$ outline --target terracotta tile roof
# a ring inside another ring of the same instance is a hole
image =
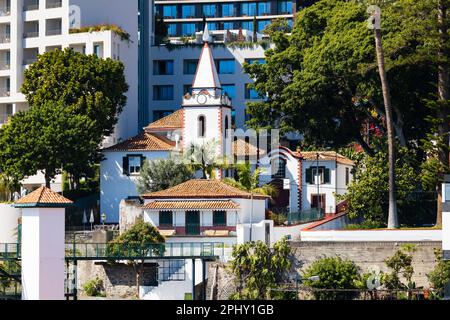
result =
[[[182,128],[183,124],[183,109],[179,109],[171,114],[156,121],[148,125],[145,129],[147,131],[156,131],[173,129]]]
[[[164,190],[142,195],[145,198],[152,199],[197,198],[241,198],[250,199],[251,195],[250,193],[231,186],[222,181],[218,180],[196,179],[192,179],[171,188]],[[259,194],[255,194],[252,196],[256,199],[265,199],[269,197],[267,196]]]
[[[194,209],[215,209],[219,210],[224,209],[240,209],[240,206],[236,203],[230,200],[226,201],[203,201],[154,201],[147,204],[142,207],[145,209],[165,210],[187,209],[187,210]]]
[[[245,141],[244,139],[238,139],[235,141],[233,141],[232,146],[233,154],[237,156],[243,156],[248,155],[253,156],[257,156],[258,149],[257,146]],[[260,157],[265,155],[265,151],[266,150],[260,149],[260,153],[259,155]]]
[[[43,207],[50,206],[52,207],[65,206],[69,205],[73,203],[71,200],[67,199],[59,194],[43,186],[15,202],[15,206],[22,207],[20,206],[29,207],[38,206]]]
[[[171,141],[164,137],[151,133],[143,132],[138,135],[115,145],[102,150],[107,151],[167,151],[175,149],[175,142]]]
[[[326,161],[336,161],[341,164],[348,165],[354,165],[354,162],[351,160],[336,152],[332,151],[304,151],[299,153],[301,154],[301,155],[304,160],[313,161],[317,159],[315,154],[319,153],[319,160]]]

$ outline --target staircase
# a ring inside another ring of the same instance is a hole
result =
[[[21,266],[19,260],[12,260],[10,259],[6,260],[2,260],[0,256],[0,300],[19,300],[21,297]]]

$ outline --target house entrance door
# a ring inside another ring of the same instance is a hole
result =
[[[200,235],[200,212],[198,211],[186,211],[186,234],[191,235]]]

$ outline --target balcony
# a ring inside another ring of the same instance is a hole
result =
[[[27,11],[39,10],[39,0],[25,0],[24,3],[23,10],[24,12]]]
[[[46,20],[46,36],[62,35],[62,20],[60,19],[50,19]]]
[[[219,225],[205,224],[196,224],[189,223],[185,224],[181,224],[161,225],[158,228],[161,233],[165,236],[181,236],[185,237],[194,236],[217,237],[218,236],[225,237],[234,236],[236,231],[236,226]]]
[[[10,14],[10,7],[6,6],[0,6],[0,17],[3,16],[9,16]]]
[[[10,35],[6,34],[0,34],[0,44],[10,43],[11,41]]]
[[[0,59],[0,70],[10,70],[10,61],[8,60]]]
[[[62,34],[62,30],[61,28],[59,29],[47,29],[46,32],[46,36],[60,35]]]
[[[12,115],[13,114],[0,114],[0,126],[4,124],[8,123],[9,120]]]
[[[10,88],[6,87],[0,87],[0,97],[9,97],[10,95]]]
[[[58,8],[62,7],[62,1],[60,0],[47,0],[46,5],[46,9]]]
[[[24,32],[23,34],[23,38],[32,38],[39,37],[39,32],[37,31],[27,31],[29,32]]]
[[[23,65],[28,65],[32,64],[37,61],[37,58],[26,58],[28,59],[23,59]]]

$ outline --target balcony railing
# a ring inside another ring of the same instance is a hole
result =
[[[60,28],[58,29],[47,29],[46,31],[46,35],[48,36],[57,35],[61,35],[62,33],[62,29]]]
[[[10,68],[10,61],[6,60],[0,60],[0,70],[9,70]]]
[[[10,95],[10,90],[11,89],[7,88],[3,87],[5,88],[0,88],[0,97],[9,97]]]
[[[26,11],[39,10],[39,5],[38,3],[35,3],[31,4],[27,4],[23,6],[23,11]]]
[[[37,59],[36,57],[34,58],[29,58],[23,59],[23,65],[29,65],[34,63]]]
[[[5,124],[7,123],[12,115],[10,114],[0,114],[0,125]]]
[[[0,9],[0,16],[9,16],[10,14],[10,8],[8,7],[3,7],[1,8]]]
[[[32,38],[39,37],[39,32],[37,31],[31,31],[27,32],[24,32],[23,37],[24,38]]]
[[[10,35],[0,35],[0,43],[10,43],[11,40]]]
[[[55,8],[59,8],[62,7],[62,1],[47,1],[46,6],[47,9]]]

